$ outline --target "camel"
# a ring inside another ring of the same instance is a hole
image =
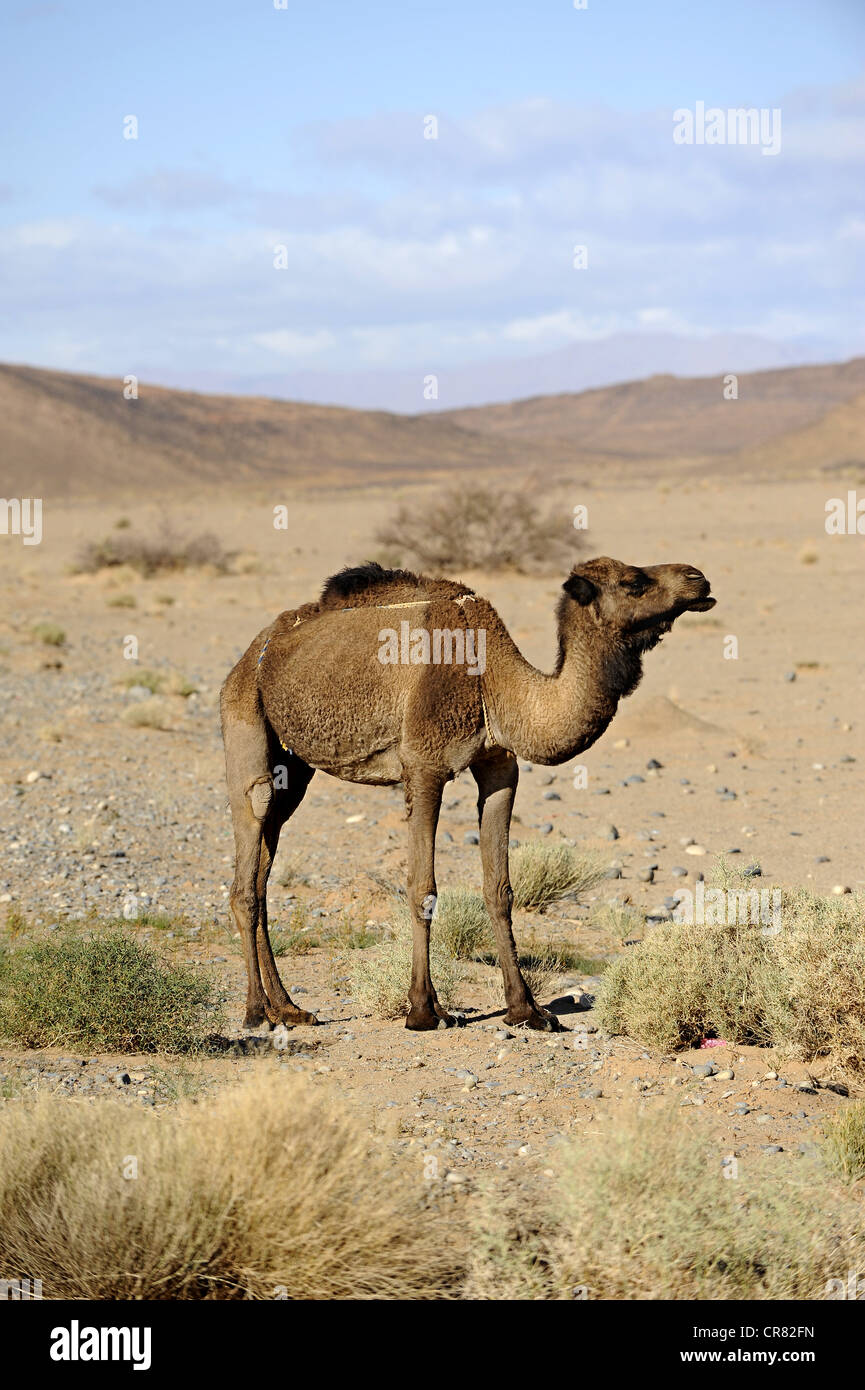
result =
[[[455,1022],[438,1001],[429,966],[430,926],[436,899],[435,834],[445,784],[468,767],[477,785],[484,900],[494,929],[504,982],[507,1024],[557,1031],[558,1019],[535,1001],[522,975],[512,931],[508,854],[511,813],[518,782],[518,760],[558,765],[591,746],[610,724],[620,699],[634,691],[642,675],[642,660],[685,610],[705,611],[715,605],[706,576],[687,563],[639,567],[601,556],[576,565],[564,582],[557,609],[558,657],[553,673],[539,672],[523,658],[491,603],[461,583],[368,564],[343,570],[326,581],[319,601],[283,613],[257,636],[226,679],[221,694],[222,727],[237,859],[229,903],[243,943],[248,979],[245,1026],[315,1024],[318,1018],[294,1005],[280,979],[268,937],[266,888],[281,829],[300,804],[316,769],[350,782],[403,786],[408,828],[407,896],[412,918],[413,954],[406,1026],[416,1031],[443,1028]],[[459,662],[461,634],[484,634],[485,662]],[[388,633],[399,628],[411,641],[402,645],[402,660],[382,657]],[[440,642],[439,661],[429,639],[434,632],[451,634],[448,648]]]

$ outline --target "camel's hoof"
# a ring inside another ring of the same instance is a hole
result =
[[[274,1027],[283,1024],[288,1028],[296,1026],[315,1026],[319,1024],[319,1019],[315,1014],[293,1007],[287,1007],[274,1011],[269,1017]]]
[[[525,1026],[534,1030],[554,1032],[564,1031],[561,1023],[555,1015],[542,1008],[535,1008],[518,1015],[512,1016],[506,1013],[504,1022],[511,1026]]]
[[[431,1010],[417,1010],[413,1008],[407,1017],[405,1027],[414,1031],[435,1031],[441,1028],[448,1028],[456,1025],[456,1020],[443,1012],[441,1014]]]
[[[244,1029],[256,1029],[267,1022],[271,1027],[265,1008],[261,1006],[251,1008],[247,1009],[243,1025]]]

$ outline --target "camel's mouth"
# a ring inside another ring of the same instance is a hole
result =
[[[687,611],[705,612],[714,607],[716,603],[716,599],[710,596],[706,596],[688,604],[686,610]]]

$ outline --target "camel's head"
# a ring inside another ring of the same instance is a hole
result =
[[[616,634],[636,654],[653,648],[682,613],[688,611],[706,611],[715,605],[716,600],[710,596],[710,584],[701,571],[688,564],[668,564],[653,566],[634,566],[606,557],[600,557],[576,565],[563,586],[566,595],[579,608],[585,610],[598,625]],[[568,602],[564,600],[563,619],[567,621]]]

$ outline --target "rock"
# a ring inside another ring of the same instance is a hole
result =
[[[672,920],[671,912],[664,907],[654,909],[646,915],[645,919],[648,924],[652,924],[668,922]]]
[[[131,1078],[128,1073],[118,1073],[115,1077],[115,1084],[118,1088],[122,1088],[131,1085]]]
[[[759,1146],[762,1152],[769,1154],[777,1154],[783,1152],[783,1148],[781,1145],[773,1144]]]
[[[544,823],[538,826],[538,830],[540,834],[545,835],[552,833],[553,829],[552,823]]]
[[[688,871],[684,867],[678,866],[674,866],[670,871],[673,877],[687,877]]]
[[[831,862],[829,856],[825,855],[819,855],[815,857],[815,863],[826,863]]]
[[[591,1087],[579,1092],[582,1099],[598,1099],[603,1097],[603,1091],[601,1087]]]
[[[511,838],[509,841],[509,849],[515,849],[519,847],[520,843],[519,839]]]
[[[750,1113],[750,1107],[745,1102],[739,1102],[734,1107],[734,1113],[742,1115],[746,1115]]]
[[[599,788],[594,790],[592,794],[601,796],[606,795],[610,795],[611,793],[609,788]]]
[[[621,879],[623,875],[621,866],[615,866],[615,865],[608,868],[604,876],[607,879]]]
[[[853,891],[848,885],[833,885],[832,893],[839,896],[849,894]]]
[[[625,779],[624,785],[644,784],[645,780],[642,776],[635,774]]]
[[[561,795],[554,790],[550,790],[543,793],[543,799],[549,801],[561,801]]]
[[[742,870],[743,876],[747,878],[758,877],[762,877],[762,869],[759,863],[753,863]]]
[[[466,831],[463,837],[464,843],[472,845],[479,845],[479,833],[475,831]]]
[[[41,771],[37,770],[33,770],[26,774],[25,781],[26,783],[31,785],[38,781],[43,775]]]
[[[731,1081],[735,1079],[734,1072],[730,1069],[726,1069],[717,1072],[715,1075],[717,1080],[722,1081]]]
[[[778,1075],[776,1071],[770,1070],[764,1074],[764,1080],[778,1080]]]
[[[637,876],[638,880],[643,882],[652,883],[654,880],[654,868],[647,868],[638,871]]]
[[[788,671],[784,676],[784,680],[791,683],[796,681],[796,671]]]
[[[707,852],[703,846],[695,843],[691,843],[685,847],[685,853],[694,856],[704,856]]]
[[[691,1070],[694,1075],[703,1078],[714,1076],[717,1072],[714,1063],[700,1063],[692,1066]]]
[[[140,908],[139,901],[133,894],[124,899],[121,910],[123,918],[129,921],[137,919]]]
[[[620,838],[619,832],[616,826],[611,824],[602,824],[599,828],[597,833],[598,837],[614,841]]]
[[[654,758],[650,758],[647,763],[646,766],[648,770],[660,770],[664,765]]]

